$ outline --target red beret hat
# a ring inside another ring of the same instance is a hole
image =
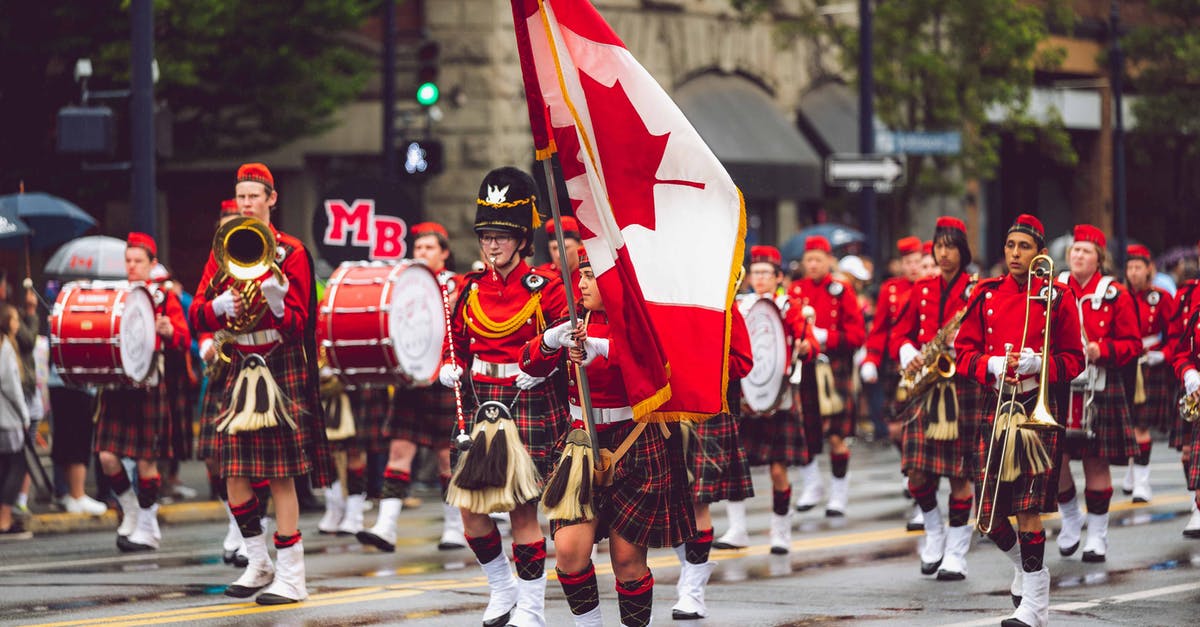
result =
[[[576,239],[580,239],[580,230],[577,220],[571,216],[561,216],[562,230],[564,237],[570,237]],[[556,231],[556,221],[550,218],[545,224],[545,232],[552,237]]]
[[[1008,233],[1017,232],[1021,232],[1031,236],[1040,247],[1044,247],[1045,241],[1044,227],[1038,218],[1028,214],[1021,214],[1016,219],[1010,228]]]
[[[267,186],[268,190],[273,190],[275,186],[273,176],[265,164],[259,163],[248,163],[240,166],[237,172],[236,181],[238,183],[249,181],[261,183]]]
[[[932,255],[933,253],[934,242],[931,240],[923,242],[922,247],[922,255]]]
[[[418,237],[429,234],[437,234],[448,239],[448,233],[444,226],[435,222],[428,221],[417,224],[411,227],[411,232],[414,237]]]
[[[902,256],[914,253],[920,252],[922,243],[920,239],[914,236],[908,236],[897,241],[897,249],[900,255]]]
[[[957,218],[949,216],[942,216],[937,219],[935,227],[938,228],[949,228],[958,230],[966,234],[966,228],[964,222]]]
[[[127,239],[127,247],[140,247],[145,249],[153,257],[157,257],[157,251],[156,244],[153,238],[147,234],[140,232],[130,232]]]
[[[1095,226],[1088,224],[1080,224],[1075,226],[1074,231],[1074,238],[1075,242],[1090,242],[1102,249],[1106,247],[1106,238],[1103,232]]]
[[[750,263],[769,263],[778,267],[782,265],[782,257],[780,252],[776,247],[765,245],[757,245],[751,247],[750,254]]]
[[[832,253],[832,249],[828,240],[822,236],[810,236],[806,239],[804,249],[805,251],[818,250],[830,254]]]
[[[591,266],[586,249],[581,246],[577,249],[578,261],[578,267],[581,268],[587,267],[590,268]]]
[[[1127,259],[1142,259],[1149,263],[1152,259],[1151,252],[1146,246],[1138,244],[1132,244],[1127,247]]]
[[[220,216],[238,215],[240,212],[238,205],[235,199],[226,199],[221,202],[220,212]]]

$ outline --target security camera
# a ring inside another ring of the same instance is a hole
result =
[[[76,82],[89,78],[93,75],[93,68],[90,59],[86,58],[77,59],[74,70],[74,78]]]

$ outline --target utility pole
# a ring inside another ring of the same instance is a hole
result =
[[[385,0],[384,19],[384,41],[382,65],[383,134],[383,180],[394,181],[398,168],[396,146],[396,125],[395,121],[396,105],[396,51],[396,0]]]
[[[1116,257],[1118,272],[1124,272],[1127,244],[1127,219],[1123,112],[1123,73],[1124,67],[1123,56],[1120,44],[1120,9],[1118,0],[1110,0],[1111,81],[1114,112],[1113,145],[1113,188],[1116,235],[1117,245]]]
[[[859,154],[869,155],[875,152],[873,95],[874,85],[873,72],[872,17],[870,0],[859,0],[860,33],[859,76]],[[866,239],[866,254],[878,262],[877,254],[880,249],[876,224],[876,193],[873,185],[863,185],[859,193],[860,224]]]
[[[132,228],[158,238],[156,219],[157,215],[154,121],[154,87],[153,64],[154,53],[153,30],[153,0],[132,0],[130,8],[131,24],[131,92],[130,96],[132,171],[131,182]]]

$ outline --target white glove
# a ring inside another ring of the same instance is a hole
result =
[[[987,372],[998,380],[1003,378],[1006,368],[1006,356],[993,356],[988,358],[987,367]]]
[[[214,313],[218,317],[223,317],[230,318],[234,317],[234,299],[233,292],[227,289],[211,301]]]
[[[281,285],[277,280],[273,273],[272,275],[262,282],[260,286],[260,290],[267,303],[275,317],[281,318],[285,312],[284,299],[289,287],[289,282],[285,279]]]
[[[803,364],[798,361],[794,365],[792,372],[789,378],[789,383],[793,385],[800,385],[802,382],[803,368]]]
[[[545,381],[547,377],[536,377],[519,370],[517,377],[516,375],[515,383],[518,388],[522,390],[529,390],[539,385]]]
[[[1200,389],[1200,372],[1193,369],[1188,371],[1184,374],[1183,381],[1185,389],[1186,395],[1190,396]]]
[[[453,363],[442,364],[439,370],[439,382],[444,386],[450,388],[454,387],[459,381],[463,372],[463,368]]]
[[[608,359],[610,342],[609,339],[600,337],[588,337],[585,341],[584,348],[585,356],[580,365],[587,366],[599,355]]]
[[[867,355],[866,348],[867,347],[863,346],[854,352],[852,360],[854,367],[857,368],[861,366],[865,362]]]
[[[823,328],[818,327],[814,327],[813,330],[814,335],[823,349],[825,347],[827,342],[828,336],[828,330]]]
[[[324,366],[319,369],[319,377],[324,378],[330,378],[335,376],[334,370],[328,366]]]
[[[546,347],[555,350],[565,347],[574,347],[575,343],[572,338],[573,328],[569,320],[544,331],[542,340]]]
[[[907,369],[912,360],[920,355],[920,351],[911,344],[905,343],[899,348],[899,362],[902,369]]]
[[[1016,373],[1020,375],[1025,375],[1036,374],[1040,371],[1042,364],[1042,360],[1041,356],[1033,352],[1032,348],[1026,347],[1020,353],[1016,369]]]
[[[213,338],[205,338],[199,345],[199,353],[203,359],[208,352],[209,348],[213,346],[214,342]]]
[[[1165,358],[1163,351],[1151,350],[1146,352],[1146,364],[1149,366],[1156,366],[1161,364],[1164,362]]]
[[[878,382],[878,370],[875,364],[871,362],[864,362],[860,368],[860,376],[863,383],[872,384]]]

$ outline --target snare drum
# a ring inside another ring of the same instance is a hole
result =
[[[66,383],[79,386],[112,387],[135,387],[147,385],[154,369],[157,344],[153,298],[145,287],[121,281],[107,282],[69,282],[59,294],[49,321],[51,333],[51,355],[55,368]]]
[[[787,339],[780,310],[771,299],[758,299],[746,310],[744,316],[749,335],[754,363],[752,369],[741,381],[743,403],[749,416],[768,416],[782,407],[788,390],[787,380],[790,363]]]
[[[318,341],[325,350],[329,367],[350,385],[379,385],[398,384],[417,387],[430,385],[436,379],[446,335],[441,287],[434,274],[423,264],[407,260],[397,263],[379,262],[346,262],[340,265],[330,278],[324,299],[319,309],[317,329]]]

